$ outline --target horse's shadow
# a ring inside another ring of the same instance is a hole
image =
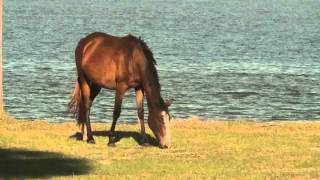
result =
[[[142,134],[134,131],[115,131],[114,133],[116,138],[115,139],[115,143],[119,142],[121,139],[126,138],[133,138],[139,145],[144,146],[149,146],[147,145],[155,146],[159,146],[159,144],[157,140],[153,137],[151,135],[147,134],[146,135],[147,142],[143,142],[143,139]],[[93,131],[93,136],[97,136],[109,137],[110,131]],[[81,133],[75,133],[75,134],[70,136],[70,138],[77,139],[82,139],[82,137]]]
[[[141,134],[142,133],[140,133],[133,131],[115,131],[114,133],[116,138],[115,139],[115,143],[119,142],[121,139],[126,138],[133,138],[139,145],[144,146],[146,145],[157,146],[159,145],[156,139],[150,135],[148,134],[146,134],[147,142],[147,144],[143,142],[142,143],[143,138]],[[101,136],[108,137],[110,133],[110,131],[94,131],[93,134],[95,136]]]

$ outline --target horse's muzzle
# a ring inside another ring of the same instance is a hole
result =
[[[170,147],[170,134],[166,134],[168,135],[164,137],[159,140],[159,147],[162,149],[166,149]]]

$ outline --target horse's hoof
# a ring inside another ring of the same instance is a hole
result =
[[[95,144],[95,140],[94,139],[90,139],[86,141],[88,142],[86,143],[91,144]]]
[[[145,146],[150,146],[149,142],[148,142],[147,138],[143,138],[140,142],[140,145]]]
[[[83,139],[83,134],[79,132],[76,132],[74,135],[70,136],[70,138],[78,141],[82,141]]]
[[[141,146],[145,146],[146,147],[150,146],[150,143],[148,142],[145,142],[141,143]]]
[[[110,142],[106,145],[109,147],[116,147],[115,143],[111,142]]]
[[[112,135],[114,136],[109,136],[108,147],[110,143],[110,146],[115,146],[114,143],[115,145],[116,140],[116,136]],[[112,143],[113,145],[111,145]]]
[[[159,145],[159,148],[163,149],[167,149],[170,148],[166,145]]]

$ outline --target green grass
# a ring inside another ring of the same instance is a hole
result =
[[[132,125],[118,124],[117,131],[122,131],[120,140],[115,148],[106,147],[107,138],[106,134],[111,124],[92,124],[95,132],[96,144],[92,145],[69,138],[78,130],[75,123],[48,123],[44,121],[22,121],[6,117],[0,121],[0,179],[13,177],[22,178],[47,178],[68,179],[73,178],[86,179],[90,178],[99,179],[109,179],[113,178],[122,179],[195,179],[202,178],[213,179],[320,179],[320,122],[279,122],[265,123],[241,121],[232,122],[218,121],[203,122],[196,118],[184,120],[172,120],[172,147],[168,149],[160,149],[155,146],[144,147],[139,145],[136,140],[139,136],[139,124]],[[148,134],[152,134],[148,129]]]

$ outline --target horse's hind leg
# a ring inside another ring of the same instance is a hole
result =
[[[145,132],[144,116],[143,101],[144,93],[142,89],[137,88],[135,89],[136,97],[137,114],[140,124],[141,128],[141,132],[142,138],[140,142],[140,144],[144,145],[148,145],[148,143],[147,138]]]
[[[84,112],[85,123],[87,132],[87,142],[91,144],[93,144],[95,143],[92,132],[90,120],[90,110],[92,103],[94,99],[100,91],[101,88],[93,85],[90,86],[88,81],[84,78],[80,78],[81,93],[82,99],[82,106],[80,106],[80,111]]]
[[[91,131],[90,116],[89,118],[90,114],[90,110],[94,99],[99,93],[101,89],[100,87],[93,85],[91,85],[90,88],[90,97],[89,102],[90,102],[88,111],[87,112],[87,119],[88,121],[86,122],[87,132],[90,132],[88,133],[87,134],[87,142],[91,144],[94,144],[95,142],[93,138],[92,129]]]

